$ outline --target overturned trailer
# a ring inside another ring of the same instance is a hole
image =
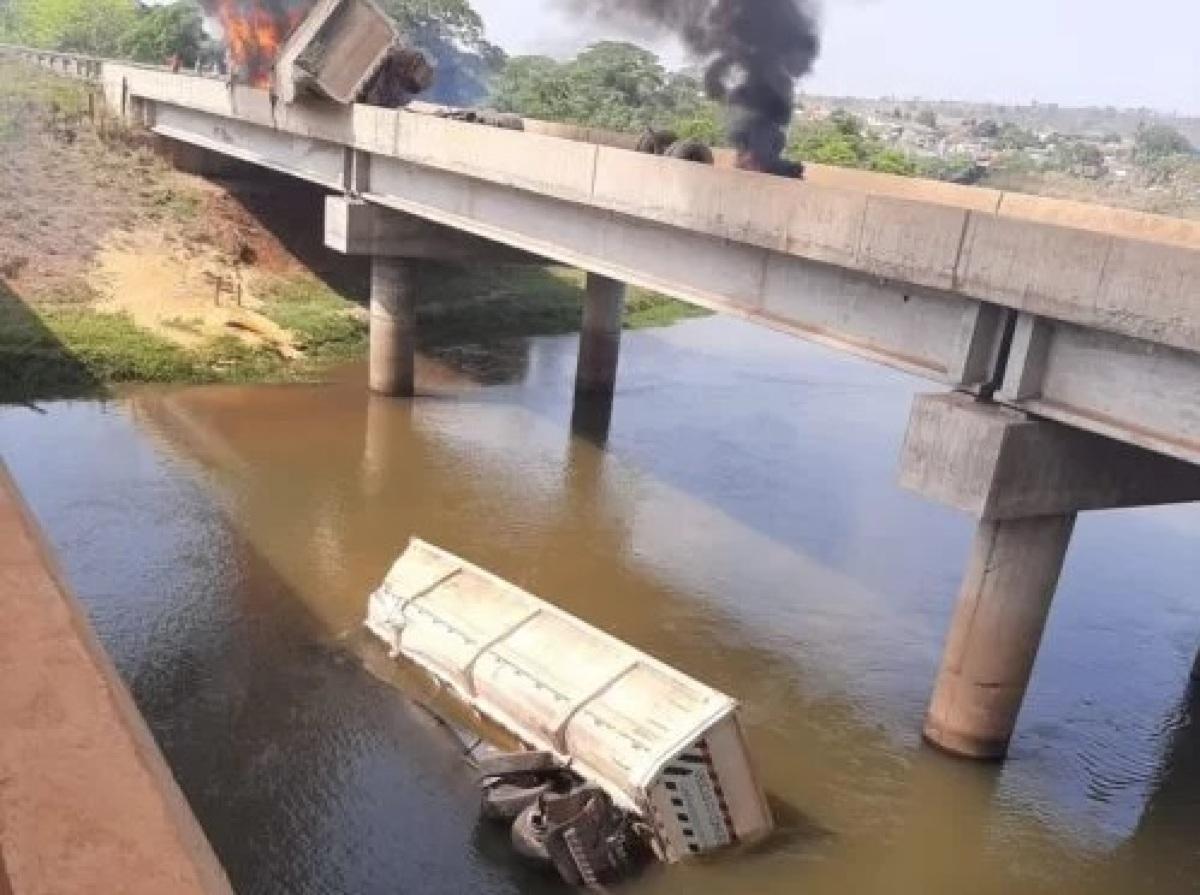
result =
[[[275,66],[275,92],[284,102],[292,103],[307,93],[342,104],[354,103],[373,76],[378,72],[400,41],[400,34],[390,17],[371,0],[318,0],[315,6],[290,35],[281,50]]]
[[[428,670],[479,713],[509,731],[530,749],[550,752],[585,779],[603,788],[619,806],[641,817],[653,832],[658,850],[669,862],[764,837],[773,829],[772,815],[753,771],[735,701],[472,564],[432,545],[414,539],[369,602],[367,627],[387,644],[393,657],[404,656]]]

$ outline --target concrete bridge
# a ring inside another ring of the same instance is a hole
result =
[[[200,171],[233,158],[329,188],[326,243],[341,252],[372,257],[370,384],[378,392],[398,397],[414,395],[415,268],[428,260],[567,264],[589,273],[576,391],[584,401],[611,401],[619,359],[620,326],[626,284],[636,284],[906,371],[944,387],[917,400],[903,452],[901,484],[971,514],[979,523],[941,669],[925,723],[925,737],[944,750],[974,758],[1005,756],[1079,511],[1200,500],[1200,223],[1060,201],[817,167],[805,183],[637,154],[607,134],[531,121],[524,132],[496,129],[414,112],[316,102],[285,104],[263,90],[145,67],[13,48],[0,48],[61,73],[91,79],[125,119],[173,142],[178,162]]]

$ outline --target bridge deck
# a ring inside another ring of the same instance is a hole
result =
[[[1133,212],[881,175],[816,168],[806,183],[642,155],[598,142],[595,132],[537,122],[522,134],[408,112],[325,103],[283,104],[261,90],[129,64],[102,62],[98,77],[111,104],[165,136],[361,196],[370,202],[550,259],[780,329],[953,387],[972,389],[1004,377],[1000,397],[1015,407],[1194,462],[1200,461],[1200,224]],[[62,70],[82,65],[70,57],[42,54],[43,61]]]

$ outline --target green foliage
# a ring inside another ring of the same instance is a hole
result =
[[[1040,141],[1033,132],[1010,122],[1005,122],[1000,128],[995,140],[998,148],[1002,151],[1019,151],[1040,145]]]
[[[315,278],[304,278],[280,284],[268,297],[263,312],[269,318],[292,333],[297,345],[311,361],[326,362],[350,359],[360,355],[367,343],[368,329],[366,321],[354,313],[356,308],[323,283]]]
[[[575,270],[534,268],[521,266],[488,270],[475,267],[440,266],[425,269],[421,292],[432,298],[418,307],[420,337],[424,345],[432,347],[460,345],[464,342],[577,332],[580,326],[584,291],[584,273]],[[696,307],[638,288],[629,289],[624,326],[630,329],[671,324],[708,313]]]
[[[1143,125],[1138,130],[1135,141],[1136,145],[1136,156],[1139,161],[1148,162],[1174,155],[1187,155],[1196,152],[1185,136],[1176,129],[1167,125]]]
[[[56,50],[101,56],[131,58],[141,62],[160,63],[176,53],[187,64],[192,64],[208,40],[203,31],[201,8],[197,0],[179,0],[168,5],[142,5],[132,0],[0,0],[0,40]]]
[[[794,126],[790,135],[788,153],[791,157],[814,163],[871,170],[905,176],[914,176],[918,169],[917,163],[902,151],[886,147],[875,137],[867,132],[860,118],[839,108],[824,121],[800,123]]]
[[[10,7],[0,21],[4,28],[3,38],[7,41],[65,51],[115,55],[119,53],[121,37],[136,18],[138,8],[133,0],[10,0]]]
[[[675,117],[665,123],[680,139],[698,139],[708,145],[720,145],[725,139],[728,125],[722,107],[710,101],[706,101],[693,110],[676,113]]]
[[[932,179],[961,184],[975,184],[981,180],[985,172],[970,155],[956,154],[942,158],[934,157],[922,158],[917,165],[920,176]]]
[[[668,74],[654,53],[625,42],[600,42],[583,51],[575,59],[561,63],[544,56],[525,56],[511,59],[493,83],[492,101],[498,109],[541,119],[635,133],[649,126],[674,129],[680,136],[694,137],[712,143],[718,143],[725,129],[720,109],[704,97],[699,81],[683,74]]]
[[[196,0],[179,0],[168,5],[143,7],[131,26],[121,38],[121,55],[140,62],[161,64],[170,57],[177,56],[184,66],[193,66],[210,41],[203,29],[203,12]]]
[[[915,176],[918,172],[918,165],[912,158],[905,153],[897,149],[887,148],[874,153],[868,160],[869,169],[877,172],[903,176]]]

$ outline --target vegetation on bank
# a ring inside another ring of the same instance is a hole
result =
[[[248,345],[232,334],[208,338],[189,348],[135,323],[127,314],[104,312],[80,305],[23,301],[0,283],[0,402],[27,402],[54,398],[96,396],[117,385],[139,383],[187,384],[313,381],[337,364],[364,358],[369,334],[366,312],[314,277],[304,276],[280,282],[265,300],[262,313],[292,334],[301,358],[287,357],[271,347]],[[422,347],[435,351],[456,346],[576,332],[581,319],[582,272],[525,267],[502,269],[432,268],[422,284],[418,320]],[[631,329],[667,325],[704,314],[703,310],[638,289],[631,289],[625,325]],[[201,331],[196,322],[178,318],[168,324],[190,335]]]
[[[344,296],[274,246],[274,237],[223,193],[201,188],[175,174],[131,133],[99,135],[104,124],[88,120],[86,86],[11,63],[0,63],[0,195],[6,196],[0,226],[0,402],[97,395],[123,383],[193,383],[306,381],[319,378],[333,365],[365,357],[368,334],[365,295]],[[419,315],[421,339],[430,350],[500,339],[574,332],[580,327],[583,285],[582,273],[526,267],[468,269],[437,267],[426,270]],[[217,270],[226,281],[215,302],[233,312],[214,324],[213,292],[148,326],[118,307],[138,308],[97,271],[96,248],[116,237],[118,245],[147,230],[161,240],[144,263]],[[696,308],[639,290],[630,290],[628,326],[664,325],[700,313]],[[231,278],[254,284],[248,317],[232,307]]]

